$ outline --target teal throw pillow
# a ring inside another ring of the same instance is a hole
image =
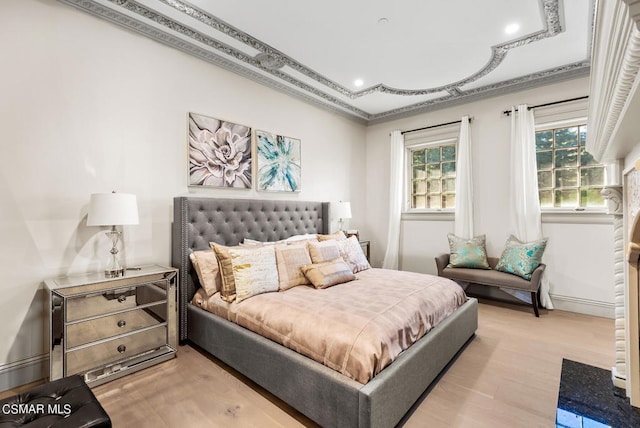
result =
[[[450,258],[448,267],[465,268],[490,269],[487,259],[485,244],[485,235],[481,235],[470,239],[461,238],[452,234],[447,235],[449,241],[450,251]]]
[[[500,259],[495,269],[498,271],[509,273],[519,276],[530,281],[533,272],[539,265],[546,247],[547,239],[525,243],[522,242],[512,235],[508,239]]]

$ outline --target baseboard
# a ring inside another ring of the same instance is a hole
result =
[[[39,355],[14,362],[0,365],[0,391],[5,391],[11,389],[30,383],[35,382],[48,377],[49,367],[49,359],[48,355]]]
[[[551,294],[551,299],[555,309],[606,318],[615,319],[615,304],[611,303],[573,297]]]

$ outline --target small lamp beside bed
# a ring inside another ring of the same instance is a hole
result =
[[[112,244],[109,257],[105,269],[105,277],[110,278],[120,277],[124,275],[124,267],[120,264],[117,245],[120,238],[121,232],[115,228],[119,225],[135,225],[139,223],[136,196],[135,194],[117,193],[114,191],[110,193],[91,194],[89,210],[87,220],[87,226],[111,226],[111,230],[106,233]]]
[[[352,219],[352,215],[350,202],[339,201],[334,208],[334,215],[339,219],[338,222],[339,230],[344,231],[344,220]]]

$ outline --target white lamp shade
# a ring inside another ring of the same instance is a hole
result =
[[[123,193],[117,193],[108,193],[92,194],[91,196],[87,222],[87,226],[104,226],[127,225],[133,225],[139,223],[136,195]]]
[[[341,201],[336,204],[334,213],[337,218],[342,219],[348,219],[352,218],[351,207],[350,202],[343,202]]]

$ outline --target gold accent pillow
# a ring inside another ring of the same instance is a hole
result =
[[[315,242],[308,242],[309,252],[313,263],[320,263],[332,260],[341,257],[340,251],[336,240],[325,240],[327,241]]]
[[[204,250],[202,251],[195,251],[190,254],[190,259],[198,277],[201,286],[209,297],[222,289],[221,288],[221,277],[217,259],[214,250]]]
[[[302,267],[301,269],[304,274],[317,289],[327,288],[334,285],[351,281],[357,278],[350,269],[350,268],[341,257],[327,262],[310,264]]]
[[[307,245],[298,243],[289,245],[276,245],[275,250],[276,261],[279,280],[279,290],[285,290],[300,285],[306,285],[310,284],[307,278],[305,277],[300,268],[305,265],[312,263]]]
[[[325,241],[330,240],[343,241],[347,239],[347,238],[343,231],[340,230],[328,235],[318,234],[317,237],[318,241]]]
[[[229,251],[231,247],[224,246],[216,243],[211,242],[210,245],[212,249],[215,253],[217,258],[221,277],[221,286],[220,293],[222,299],[228,302],[234,302],[236,295],[235,281],[233,273],[233,268],[231,258]]]
[[[278,274],[276,263],[275,250],[273,246],[264,246],[256,248],[239,247],[229,248],[228,252],[230,256],[235,284],[236,302],[240,302],[246,299],[259,294],[278,291],[279,286],[278,279]]]

